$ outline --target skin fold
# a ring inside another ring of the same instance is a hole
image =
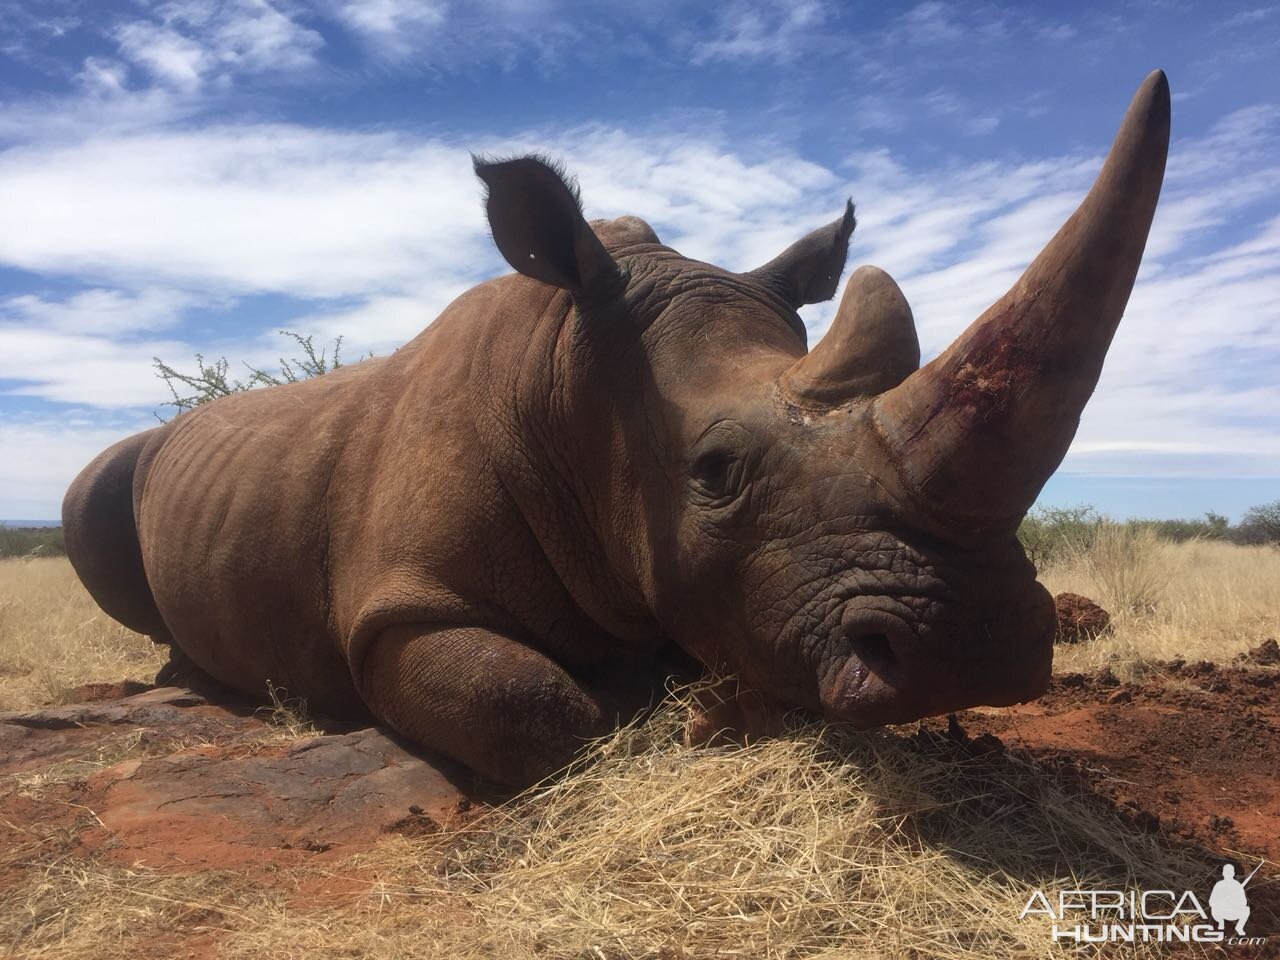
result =
[[[476,162],[495,243],[517,272],[474,287],[401,350],[311,380],[224,397],[104,451],[73,482],[63,506],[68,555],[104,611],[226,685],[256,697],[271,683],[328,715],[368,716],[502,784],[525,785],[560,767],[587,738],[604,733],[652,700],[669,676],[691,678],[706,670],[736,676],[694,735],[707,740],[723,726],[770,733],[777,710],[798,707],[862,727],[1039,696],[1049,679],[1054,609],[1015,537],[1017,523],[1066,450],[1130,291],[1159,191],[1168,136],[1168,86],[1158,72],[1140,88],[1094,190],[1015,287],[940,357],[922,369],[910,307],[887,273],[864,267],[850,277],[830,333],[810,352],[797,308],[836,295],[855,223],[853,207],[756,270],[738,274],[680,256],[637,217],[586,223],[575,190],[557,168],[536,157]]]

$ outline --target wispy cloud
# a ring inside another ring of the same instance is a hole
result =
[[[1063,23],[1049,23],[1040,27],[1037,32],[1038,36],[1042,39],[1057,43],[1064,43],[1075,39],[1079,32],[1075,26]]]
[[[11,297],[0,302],[0,322],[67,332],[92,332],[103,336],[166,329],[178,323],[184,310],[198,302],[191,295],[172,289],[143,289],[136,292],[127,292],[116,289],[90,288],[60,300],[28,294]]]
[[[945,89],[935,89],[923,97],[922,104],[932,115],[955,120],[962,131],[971,135],[985,135],[995,131],[1000,122],[998,114],[980,112],[954,91]]]
[[[159,6],[153,19],[129,21],[112,31],[122,57],[148,73],[156,81],[191,93],[207,82],[227,84],[239,73],[288,72],[311,66],[323,41],[321,36],[266,0],[237,0],[216,4],[180,0]]]
[[[953,7],[938,0],[927,0],[909,9],[898,17],[890,34],[891,38],[918,45],[925,45],[956,42],[964,36],[965,31],[958,20]]]
[[[786,60],[797,56],[807,44],[813,41],[827,18],[826,9],[816,0],[797,0],[797,2],[742,2],[731,4],[722,10],[710,36],[692,43],[694,62],[701,63],[717,60]]]
[[[156,401],[151,354],[179,357],[209,345],[154,338],[199,297],[235,298],[266,291],[296,299],[303,327],[324,335],[347,334],[352,348],[385,350],[417,333],[455,293],[502,266],[488,241],[465,149],[439,139],[250,126],[100,140],[12,152],[0,159],[0,196],[18,228],[0,238],[0,260],[30,270],[96,275],[113,284],[59,302],[23,296],[6,302],[1,376],[22,381],[21,391],[60,401],[113,406]],[[613,128],[589,127],[473,144],[482,149],[542,149],[564,157],[580,179],[590,216],[643,215],[687,255],[744,269],[765,261],[798,236],[834,217],[845,194],[858,198],[860,223],[852,261],[877,263],[896,275],[913,304],[927,355],[938,351],[1009,286],[1080,200],[1100,162],[1099,154],[952,166],[923,175],[882,149],[851,156],[845,169],[831,168],[776,149],[748,157],[715,138],[638,136]],[[1225,118],[1204,137],[1175,143],[1168,183],[1142,275],[1070,463],[1157,464],[1167,455],[1180,463],[1280,470],[1280,451],[1259,440],[1259,429],[1277,432],[1280,388],[1264,380],[1234,383],[1220,374],[1223,344],[1280,364],[1280,216],[1261,221],[1244,239],[1220,243],[1216,226],[1261,203],[1276,204],[1280,169],[1265,159],[1278,134],[1275,114],[1258,110]],[[252,360],[272,350],[255,337],[219,347]],[[807,312],[813,340],[825,330],[833,307],[824,304]]]
[[[379,57],[396,62],[404,61],[419,48],[434,38],[438,30],[445,22],[449,6],[442,0],[340,0],[332,8],[336,19],[358,35]]]
[[[1231,15],[1221,22],[1220,27],[1224,29],[1235,29],[1252,27],[1269,20],[1277,14],[1278,8],[1274,6],[1270,7],[1260,7],[1243,10]]]

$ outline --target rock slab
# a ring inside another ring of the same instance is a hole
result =
[[[9,774],[12,803],[73,807],[82,812],[85,846],[110,853],[112,859],[153,866],[220,867],[268,861],[287,862],[291,856],[364,849],[388,832],[422,835],[468,811],[479,786],[451,762],[422,752],[380,727],[336,728],[305,737],[290,736],[251,709],[211,704],[204,696],[181,688],[158,688],[128,697],[0,715],[0,773]],[[34,790],[12,788],[52,770],[61,771],[55,780]]]

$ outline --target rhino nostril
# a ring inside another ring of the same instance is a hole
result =
[[[883,632],[863,632],[852,636],[850,641],[853,652],[869,671],[887,679],[889,675],[897,673],[898,660],[888,635]]]

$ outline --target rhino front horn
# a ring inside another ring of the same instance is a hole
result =
[[[945,524],[977,530],[1017,523],[1067,452],[1084,406],[1097,383],[1107,351],[1134,284],[1162,184],[1170,129],[1170,95],[1163,71],[1148,76],[1133,99],[1108,156],[1089,194],[1008,293],[993,305],[940,356],[873,401],[872,415],[908,488]]]

